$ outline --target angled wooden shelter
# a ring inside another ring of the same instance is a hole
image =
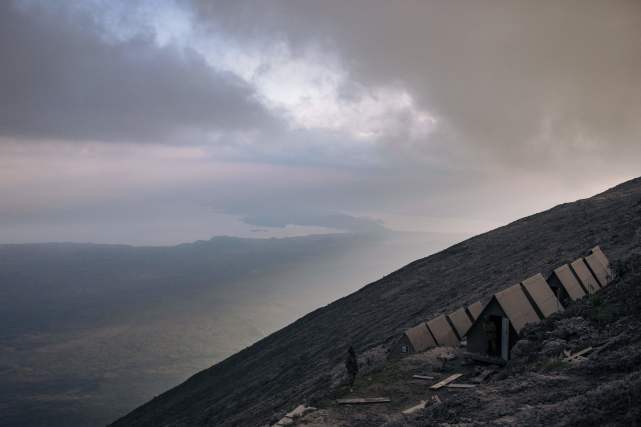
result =
[[[584,258],[585,261],[590,271],[595,277],[599,283],[602,288],[608,285],[611,279],[611,275],[607,268],[595,253],[592,253]]]
[[[483,306],[481,302],[479,301],[478,301],[474,303],[467,307],[467,311],[473,321],[475,321],[483,310]]]
[[[448,315],[449,320],[458,335],[459,339],[463,339],[468,331],[472,324],[472,320],[467,313],[465,308],[461,307]]]
[[[414,353],[424,351],[437,345],[426,324],[423,322],[418,325],[406,330],[391,351],[393,355],[401,355]]]
[[[598,245],[590,250],[590,254],[555,269],[547,281],[540,273],[528,278],[517,284],[494,294],[488,304],[483,306],[480,301],[472,304],[466,308],[462,307],[446,316],[442,315],[407,330],[392,349],[392,354],[404,354],[418,352],[437,346],[457,346],[462,338],[466,338],[469,352],[508,359],[512,348],[526,324],[538,322],[564,309],[562,305],[596,292],[607,285],[612,279],[610,262]]]
[[[586,294],[578,279],[573,272],[568,264],[564,264],[554,270],[548,281],[551,287],[558,297],[562,304],[567,304],[568,301],[575,301],[585,296]]]
[[[609,260],[605,254],[600,247],[598,245],[591,249],[591,254],[594,254],[597,258],[608,271],[609,271],[611,267],[610,264]]]
[[[427,322],[428,327],[436,341],[439,346],[456,346],[459,344],[459,340],[454,330],[444,315],[441,315]]]
[[[564,310],[560,302],[542,275],[539,273],[521,282],[527,295],[534,304],[540,316],[546,318],[555,313]]]
[[[493,357],[498,357],[508,360],[510,351],[517,339],[519,334],[526,324],[540,322],[539,317],[519,283],[507,289],[496,293],[482,311],[467,333],[467,343],[468,351]]]
[[[527,298],[520,285],[518,284],[499,292],[494,295],[500,305],[505,312],[508,319],[515,329],[518,334],[527,323],[537,323],[540,319],[530,302]]]
[[[583,258],[579,258],[570,264],[572,270],[576,275],[585,291],[589,294],[595,293],[601,289],[598,281],[590,271],[588,267]]]

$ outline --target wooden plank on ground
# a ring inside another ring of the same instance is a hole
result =
[[[274,427],[283,427],[292,425],[294,423],[293,419],[289,418],[290,417],[285,416],[275,424],[274,423]]]
[[[337,404],[364,404],[383,403],[387,403],[391,402],[391,399],[386,397],[376,397],[374,398],[355,398],[341,399],[337,399]]]
[[[462,383],[458,384],[449,384],[446,386],[447,388],[456,389],[465,389],[474,388],[478,385],[472,384],[465,384]]]
[[[408,415],[413,413],[419,410],[424,409],[426,405],[426,401],[422,400],[416,405],[406,409],[402,411],[403,414]]]
[[[495,371],[494,369],[484,369],[481,373],[471,380],[474,383],[481,383],[488,379]]]
[[[594,347],[588,347],[576,353],[567,355],[567,357],[565,357],[565,361],[572,361],[579,360],[583,357],[582,356],[592,351]]]
[[[430,388],[434,390],[437,390],[443,387],[459,378],[464,375],[462,373],[458,373],[452,375],[441,381],[431,386]]]
[[[428,380],[433,380],[434,378],[433,376],[417,375],[413,375],[412,377],[413,379]]]

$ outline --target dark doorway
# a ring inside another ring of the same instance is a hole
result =
[[[488,319],[483,323],[484,330],[487,341],[487,355],[494,357],[501,357],[501,343],[502,317],[495,315],[490,315]]]

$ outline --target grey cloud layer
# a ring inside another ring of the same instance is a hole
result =
[[[256,100],[255,87],[233,75],[219,72],[192,50],[157,46],[150,34],[118,42],[103,34],[104,29],[82,14],[52,10],[52,2],[36,1],[0,3],[0,228],[47,226],[62,240],[73,239],[74,224],[99,218],[115,228],[135,232],[150,219],[163,216],[178,230],[199,215],[206,218],[210,209],[237,215],[250,223],[275,226],[317,224],[355,229],[377,229],[377,222],[332,214],[340,211],[354,216],[405,215],[472,218],[503,222],[578,196],[586,196],[641,172],[641,1],[376,1],[194,1],[195,31],[199,36],[211,31],[240,49],[286,42],[293,54],[304,57],[309,47],[337,55],[348,77],[339,93],[349,102],[383,85],[405,88],[417,105],[438,118],[438,130],[421,140],[405,136],[402,116],[393,122],[401,124],[383,140],[356,141],[344,132],[321,128],[291,129],[277,110],[269,110]],[[186,148],[184,142],[205,143],[220,136],[217,144]],[[39,144],[24,144],[37,139],[49,140]],[[80,146],[77,141],[103,141]]]
[[[237,37],[257,41],[269,37],[284,39],[295,49],[315,45],[340,53],[353,78],[366,85],[400,81],[420,103],[439,118],[444,131],[433,138],[465,146],[465,155],[471,158],[550,160],[569,155],[599,155],[615,149],[623,155],[641,154],[639,141],[641,108],[641,2],[632,0],[486,1],[362,1],[287,2],[283,1],[195,2],[200,16],[206,16],[205,24],[218,31],[236,33]],[[263,11],[258,19],[256,9]]]
[[[99,29],[90,16],[55,10],[45,3],[41,5],[16,4],[11,1],[2,1],[0,5],[0,55],[3,65],[0,74],[0,136],[37,139],[120,141],[165,141],[180,142],[185,139],[200,138],[207,132],[243,132],[273,127],[275,120],[258,102],[252,89],[235,76],[213,70],[196,52],[155,45],[151,36],[140,36],[127,41],[111,42]]]

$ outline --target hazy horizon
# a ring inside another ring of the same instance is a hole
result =
[[[5,65],[0,72],[0,242],[74,241],[149,244],[174,244],[225,234],[249,237],[262,228],[276,236],[329,230],[361,230],[381,221],[390,229],[476,234],[566,201],[587,197],[641,173],[638,117],[641,113],[641,4],[632,0],[578,2],[510,3],[492,0],[471,3],[433,2],[289,2],[143,0],[138,2],[94,0],[52,3],[41,0],[11,0],[0,3],[0,55]]]
[[[254,223],[250,218],[225,214],[214,214],[207,212],[206,220],[213,222],[214,218],[224,218],[215,225],[220,230],[213,234],[202,236],[200,229],[209,229],[201,223],[187,232],[183,229],[179,234],[163,232],[158,224],[152,225],[153,229],[159,231],[161,235],[146,235],[142,238],[107,230],[104,235],[91,231],[91,241],[89,236],[72,239],[62,237],[61,230],[48,231],[44,233],[40,230],[31,228],[27,231],[19,228],[3,233],[4,241],[0,241],[0,245],[5,244],[74,243],[80,243],[114,245],[126,245],[142,247],[168,247],[213,239],[220,237],[233,237],[247,239],[276,239],[349,233],[405,233],[459,235],[463,238],[483,233],[507,224],[521,217],[506,218],[504,222],[494,222],[478,220],[471,220],[452,217],[446,218],[420,217],[409,215],[399,216],[387,215],[384,220],[367,216],[357,217],[341,214],[334,214],[324,219],[317,218],[310,220],[335,226],[320,226],[283,223],[278,225]],[[577,195],[575,199],[558,202],[561,204],[587,198],[604,191],[620,183],[612,183],[585,194]],[[545,207],[538,211],[526,212],[524,216],[530,215],[553,208],[557,204]],[[138,228],[149,229],[148,224],[139,224]],[[17,236],[14,241],[10,240],[12,235]]]

